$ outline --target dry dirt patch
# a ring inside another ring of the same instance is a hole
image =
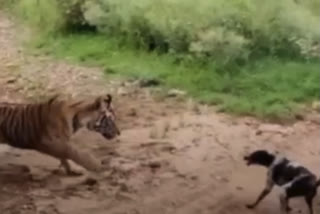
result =
[[[258,168],[247,168],[242,161],[242,156],[253,149],[264,148],[281,152],[291,158],[303,163],[319,175],[319,124],[308,121],[302,121],[286,126],[263,123],[250,118],[235,118],[222,114],[215,113],[212,109],[194,104],[179,102],[173,98],[160,101],[155,100],[149,89],[142,89],[137,84],[113,80],[105,80],[99,68],[90,68],[72,65],[41,56],[29,56],[23,53],[17,35],[21,35],[12,21],[0,12],[0,101],[22,101],[29,97],[42,97],[57,92],[82,96],[86,94],[109,92],[114,94],[122,134],[120,138],[108,142],[101,137],[83,130],[74,138],[79,145],[91,151],[109,166],[96,182],[84,176],[77,178],[64,176],[57,168],[59,164],[57,160],[32,151],[22,151],[3,146],[0,147],[0,214],[32,214],[36,213],[49,214],[85,214],[89,213],[132,214],[163,214],[167,213],[178,214],[218,214],[253,213],[266,214],[278,212],[278,198],[275,190],[261,205],[256,211],[245,210],[245,204],[254,200],[264,184],[265,170]],[[301,200],[293,201],[294,213],[306,213],[306,206]],[[316,214],[320,211],[319,195],[315,204]]]

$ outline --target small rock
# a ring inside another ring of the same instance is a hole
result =
[[[7,79],[6,82],[8,84],[12,84],[16,82],[18,80],[15,78],[9,78],[11,79]]]
[[[119,181],[118,182],[119,187],[120,185],[120,190],[124,192],[130,192],[130,186],[125,182],[127,181],[121,181],[123,180]]]
[[[226,183],[229,183],[230,180],[227,178],[222,178],[222,181]]]
[[[175,146],[171,145],[166,145],[161,148],[162,151],[167,152],[174,153],[177,149]]]
[[[121,87],[117,89],[117,94],[121,96],[129,95],[128,94],[128,92],[122,87]]]
[[[36,190],[29,194],[32,196],[39,197],[49,197],[51,195],[50,191],[43,189],[38,189],[40,190]]]
[[[30,168],[28,166],[15,164],[8,164],[8,166],[15,169],[15,172],[26,173],[27,173],[27,174],[31,172]]]
[[[115,74],[116,72],[114,69],[110,68],[105,68],[104,71],[109,74]]]
[[[225,159],[225,156],[221,155],[217,155],[214,159],[216,161],[221,161]]]
[[[223,180],[221,179],[223,178],[219,176],[215,176],[215,179],[219,181]]]
[[[111,170],[109,171],[104,171],[102,174],[103,177],[108,178],[112,175],[112,171]]]
[[[124,163],[118,164],[114,166],[111,167],[115,169],[118,171],[125,173],[129,173],[133,171],[137,168],[138,168],[139,164],[140,163],[134,162],[130,162],[128,163]]]
[[[303,115],[299,113],[295,114],[295,119],[300,120],[301,120],[301,121],[305,119],[304,115]]]
[[[320,112],[320,101],[314,101],[312,104],[312,109],[318,112]]]
[[[139,210],[135,209],[128,211],[124,214],[141,214]]]
[[[185,94],[187,93],[181,90],[176,89],[173,89],[169,90],[167,95],[169,96],[167,97],[174,97],[187,95]]]
[[[194,175],[190,176],[190,179],[193,180],[197,180],[198,178],[198,176],[197,175]]]
[[[219,181],[223,182],[228,183],[229,181],[227,178],[219,176],[215,176],[215,178],[218,182]]]
[[[177,176],[181,178],[186,179],[187,178],[187,174],[181,172],[177,172]]]
[[[88,178],[84,180],[82,184],[90,186],[96,185],[98,183],[97,179],[88,177]]]
[[[22,209],[26,210],[30,210],[34,207],[30,204],[26,204],[22,206]]]
[[[237,186],[236,189],[240,191],[244,190],[243,189],[243,187],[239,186]]]
[[[308,115],[306,119],[315,124],[320,125],[320,115],[316,114],[318,115],[312,114],[314,115]]]
[[[261,135],[263,132],[261,130],[257,130],[256,133],[256,135]]]
[[[137,112],[135,108],[131,108],[128,113],[127,115],[133,117],[137,116]]]
[[[18,64],[11,63],[7,63],[4,65],[5,67],[10,69],[11,68],[15,68],[19,66]]]
[[[285,135],[288,135],[293,132],[292,128],[280,126],[281,125],[271,124],[263,124],[259,126],[257,132],[256,130],[256,135],[260,135],[265,132],[277,133]]]
[[[150,161],[148,164],[149,167],[153,169],[156,169],[161,167],[161,162],[157,160],[152,160],[154,161]]]
[[[177,202],[175,201],[171,201],[170,204],[170,206],[175,207],[177,206]]]
[[[312,151],[310,151],[310,153],[312,156],[316,156],[317,155],[316,152]]]
[[[118,199],[127,200],[136,201],[136,197],[132,194],[125,192],[119,192],[117,195]]]
[[[151,182],[152,186],[156,187],[159,187],[161,183],[159,179],[155,179]]]
[[[171,172],[167,172],[163,173],[157,177],[164,179],[171,179],[175,177],[175,174]]]
[[[160,81],[156,79],[144,79],[139,81],[139,86],[142,87],[152,87],[160,85]]]

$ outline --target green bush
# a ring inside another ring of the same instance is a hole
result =
[[[0,8],[2,9],[11,8],[13,5],[18,4],[16,3],[20,0],[0,0]]]
[[[48,0],[44,1],[38,0],[15,0],[11,7],[14,13],[18,15],[18,16],[22,21],[27,22],[32,26],[36,27],[38,29],[43,32],[48,32],[53,33],[62,30],[63,22],[64,22],[61,11],[59,10],[59,6],[55,0]]]
[[[320,36],[318,15],[311,11],[311,6],[290,0],[271,0],[267,1],[245,0],[217,0],[213,1],[199,0],[196,5],[190,0],[137,0],[133,1],[119,0],[98,0],[86,2],[84,12],[87,21],[96,26],[104,33],[122,35],[141,46],[152,50],[158,48],[168,52],[190,54],[202,57],[209,57],[217,61],[222,59],[226,62],[247,58],[247,56],[260,56],[270,55],[292,57],[309,56],[314,48],[318,45]]]
[[[80,28],[83,26],[87,25],[87,23],[83,15],[82,7],[85,1],[86,0],[67,0],[69,1],[61,0],[54,0],[56,1],[64,21],[62,29],[67,30],[71,30]]]
[[[1,5],[9,8],[22,20],[27,22],[41,31],[45,33],[49,33],[51,34],[64,32],[86,26],[87,23],[84,18],[82,10],[82,6],[85,0],[70,0],[66,1],[62,0],[10,0]]]
[[[212,104],[218,104],[222,110],[239,114],[247,114],[266,118],[293,118],[301,109],[301,103],[308,103],[319,99],[319,60],[304,60],[304,58],[319,57],[319,21],[320,15],[318,10],[319,0],[271,0],[267,1],[249,0],[200,0],[196,2],[189,0],[95,0],[0,0],[1,6],[9,7],[26,21],[36,26],[39,30],[49,34],[64,33],[60,35],[42,35],[33,41],[35,46],[59,57],[93,65],[99,65],[114,73],[146,79],[151,78],[159,79],[163,86],[169,88],[180,88],[200,101]],[[73,32],[88,25],[96,28],[100,33]],[[146,50],[137,50],[139,47]],[[164,53],[159,55],[157,51]]]
[[[212,62],[213,61],[224,64],[232,62],[244,61],[256,57],[266,56],[289,57],[314,57],[319,55],[319,47],[320,31],[319,26],[319,11],[314,8],[320,5],[318,0],[310,0],[306,1],[298,0],[271,0],[267,1],[247,0],[199,0],[196,4],[191,0],[137,0],[133,1],[123,0],[19,0],[10,0],[19,15],[46,32],[55,33],[78,29],[88,26],[93,26],[107,36],[115,36],[128,44],[132,44],[138,48],[144,48],[151,51],[156,50],[178,56],[197,58]]]

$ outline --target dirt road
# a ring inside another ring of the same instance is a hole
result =
[[[21,39],[25,33],[0,11],[0,100],[11,100],[20,101],[30,97],[42,97],[56,91],[78,95],[100,93],[104,91],[112,92],[116,99],[117,113],[122,131],[121,137],[112,141],[106,141],[101,137],[84,130],[75,136],[75,141],[102,159],[110,167],[94,182],[90,182],[86,175],[79,177],[67,177],[58,170],[59,161],[32,151],[20,151],[0,144],[0,214],[89,214],[239,214],[262,214],[279,213],[277,189],[266,199],[256,211],[248,211],[244,205],[253,201],[263,188],[266,174],[265,169],[255,167],[247,168],[242,160],[243,155],[257,148],[277,151],[306,165],[319,176],[320,143],[319,121],[305,120],[286,126],[263,123],[251,118],[236,118],[223,114],[217,114],[213,109],[193,103],[192,101],[182,102],[175,98],[156,99],[151,89],[141,88],[136,84],[119,80],[105,80],[99,68],[89,68],[72,65],[43,56],[29,56],[22,50]],[[308,213],[302,198],[292,201],[293,213]],[[315,203],[316,214],[320,212],[320,194]]]

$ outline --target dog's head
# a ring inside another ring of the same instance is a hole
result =
[[[265,166],[267,167],[271,165],[275,158],[275,156],[267,151],[265,150],[257,150],[248,155],[244,157],[244,159],[246,162],[248,166],[253,165],[260,165]]]

